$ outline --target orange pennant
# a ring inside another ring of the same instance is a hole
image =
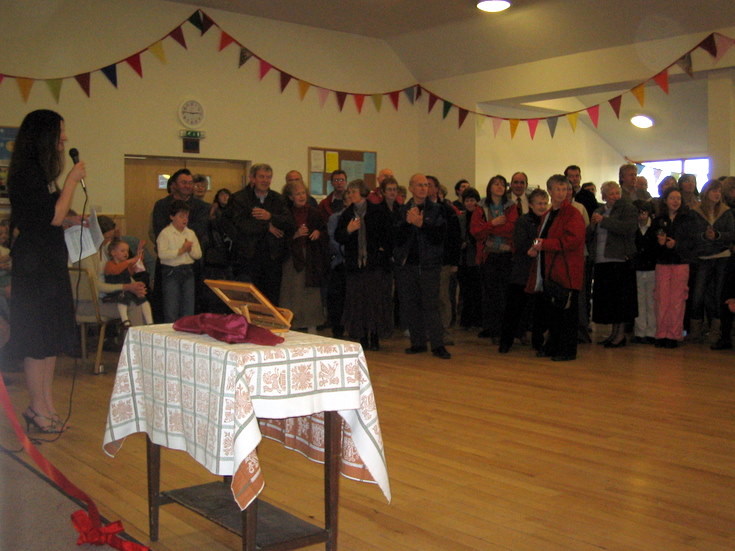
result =
[[[513,139],[517,129],[519,123],[519,119],[510,119],[509,121],[510,125],[510,129],[511,139]]]
[[[305,81],[300,80],[298,81],[299,95],[301,100],[303,100],[311,85],[311,84]]]
[[[663,71],[653,77],[653,79],[663,91],[667,94],[669,93],[668,78],[668,70],[664,69]]]
[[[17,77],[16,80],[23,99],[24,103],[27,103],[32,88],[34,84],[34,79],[21,77]]]
[[[644,85],[643,83],[631,89],[631,93],[635,96],[639,103],[642,108],[644,106],[645,98],[645,92]]]

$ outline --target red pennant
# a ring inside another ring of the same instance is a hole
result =
[[[292,76],[284,72],[280,72],[280,85],[281,93],[284,93],[283,92],[291,80]]]
[[[335,93],[336,95],[339,108],[341,112],[343,108],[345,103],[346,97],[346,92],[342,92],[336,91]]]
[[[389,92],[389,96],[396,110],[398,109],[400,95],[400,91]]]
[[[609,100],[609,104],[610,104],[615,114],[618,119],[620,118],[620,112],[622,97],[622,95],[616,97]]]
[[[354,99],[357,110],[360,115],[361,113],[365,97],[365,95],[363,94],[354,94]]]
[[[587,112],[595,128],[599,127],[598,126],[599,116],[599,105],[595,105],[588,108],[587,107]]]
[[[668,70],[666,69],[653,77],[653,79],[663,91],[667,94],[669,93],[668,78]]]
[[[187,46],[181,25],[168,34],[177,42],[185,49],[187,49]]]
[[[90,97],[90,73],[84,73],[77,75],[74,77],[87,96]]]
[[[261,81],[267,73],[271,70],[272,66],[271,64],[261,59],[260,60],[259,76]]]
[[[438,96],[437,96],[430,92],[429,94],[428,111],[430,113],[438,99]]]
[[[219,50],[220,51],[221,51],[234,42],[235,42],[234,38],[233,38],[229,35],[223,31],[222,31],[220,39]]]
[[[143,75],[141,61],[140,57],[140,53],[136,53],[125,60],[139,75],[141,78]]]
[[[534,139],[537,128],[539,121],[539,119],[529,119],[525,122],[527,122],[531,139],[533,140]]]
[[[705,38],[698,46],[706,51],[713,57],[717,57],[717,45],[715,40],[714,33],[712,33]]]
[[[459,108],[458,109],[458,128],[461,128],[469,112],[467,109]]]
[[[5,75],[1,74],[0,75],[0,83],[2,83],[4,79]]]

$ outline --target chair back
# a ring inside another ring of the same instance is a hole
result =
[[[99,295],[94,278],[88,269],[79,267],[68,267],[69,274],[75,305],[75,313],[77,322],[82,323],[105,323],[109,318],[100,314]]]

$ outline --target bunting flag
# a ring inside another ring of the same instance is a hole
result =
[[[318,88],[318,95],[320,107],[323,108],[328,98],[330,90],[323,88]]]
[[[392,102],[395,109],[398,110],[399,105],[400,91],[393,91],[388,94]]]
[[[677,60],[676,64],[686,73],[691,77],[693,76],[693,68],[691,56],[691,51]]]
[[[202,19],[202,14],[201,10],[197,10],[189,17],[188,21],[199,30],[204,35]]]
[[[537,128],[539,121],[538,117],[537,119],[528,119],[527,122],[531,139],[532,140],[534,139]]]
[[[443,119],[447,119],[446,118],[453,105],[452,103],[446,100],[443,100]]]
[[[117,88],[117,65],[113,64],[108,66],[101,69],[102,72],[115,88]]]
[[[511,119],[509,120],[510,126],[510,131],[511,139],[513,139],[520,121],[518,120],[520,119]]]
[[[576,129],[579,112],[575,112],[566,114],[568,120],[573,131],[574,132],[576,132]]]
[[[181,45],[185,49],[187,49],[185,38],[183,34],[183,30],[181,26],[176,28],[168,35]]]
[[[598,105],[592,106],[588,108],[586,110],[595,128],[599,127],[598,126],[599,118],[599,103]]]
[[[158,41],[152,45],[148,48],[151,53],[163,64],[167,64],[167,60],[165,54],[162,41]]]
[[[23,99],[24,103],[27,103],[32,88],[34,84],[34,79],[21,77],[17,77],[16,79],[21,95]]]
[[[551,117],[546,119],[547,123],[550,133],[551,138],[553,138],[554,137],[558,121],[559,116],[554,116],[556,117]]]
[[[382,94],[374,94],[372,95],[371,96],[372,100],[377,111],[380,112],[382,104],[382,100],[383,96]]]
[[[218,49],[218,51],[223,51],[226,47],[235,42],[234,37],[233,39],[230,35],[223,31],[221,31],[220,41]]]
[[[642,108],[644,106],[645,98],[645,85],[646,84],[642,83],[632,89],[631,88],[631,93],[635,96],[639,103]]]
[[[82,73],[74,77],[82,89],[89,98],[90,96],[90,73]]]
[[[345,103],[346,97],[346,92],[336,91],[338,92],[335,92],[340,113],[342,111]]]
[[[355,104],[359,115],[360,113],[361,115],[363,105],[364,103],[365,95],[363,94],[355,94],[353,95]]]
[[[410,86],[412,87],[405,88],[403,91],[407,97],[409,101],[409,103],[413,105],[415,101],[415,86]]]
[[[439,97],[432,93],[429,93],[428,109],[428,113],[431,113],[432,110],[438,99],[438,98]]]
[[[502,124],[503,121],[504,120],[496,117],[491,117],[493,125],[494,138],[495,137],[497,137],[498,132]]]
[[[612,108],[615,114],[618,119],[620,118],[620,112],[622,97],[622,95],[618,96],[616,96],[616,97],[609,100],[608,102]]]
[[[458,108],[458,128],[461,128],[469,112],[467,109],[462,108]]]
[[[300,80],[298,81],[299,95],[302,102],[306,94],[311,86],[311,84],[305,81]]]
[[[280,72],[280,89],[282,94],[283,92],[290,82],[292,78],[292,76],[284,72]]]
[[[214,22],[206,13],[202,12],[202,21],[201,34],[203,35],[214,25],[216,24]]]
[[[0,83],[2,83],[5,77],[5,75],[4,74],[0,74]]]
[[[239,61],[238,68],[242,67],[254,54],[247,49],[248,48],[241,47],[239,55]]]
[[[125,60],[135,71],[141,78],[143,77],[142,64],[141,65],[140,53],[136,53]]]
[[[422,87],[419,85],[417,85],[416,88],[416,100],[420,99],[422,95]]]
[[[643,170],[645,167],[643,164],[639,163],[635,163],[635,165],[637,169],[637,174],[640,174]]]
[[[54,99],[57,104],[59,103],[60,95],[63,79],[50,79],[45,81]]]
[[[259,77],[261,81],[267,73],[271,70],[272,66],[271,64],[264,60],[260,59],[259,70]]]
[[[653,170],[656,183],[659,181],[662,173],[663,172],[662,169],[656,168],[653,169]]]
[[[703,49],[712,56],[716,58],[717,54],[717,45],[715,41],[714,33],[709,34],[706,38],[697,46]]]
[[[653,77],[653,79],[663,91],[667,94],[669,93],[668,76],[668,69],[664,69],[663,71]]]
[[[715,39],[716,50],[715,61],[718,62],[729,50],[735,43],[735,39],[732,39],[726,36],[719,33],[714,33]]]

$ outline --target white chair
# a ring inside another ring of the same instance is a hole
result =
[[[93,275],[86,268],[69,267],[69,273],[75,304],[75,311],[76,320],[81,329],[81,336],[82,358],[87,360],[87,334],[88,324],[97,325],[99,329],[99,334],[93,372],[100,375],[105,371],[102,359],[103,347],[107,324],[111,322],[119,321],[119,317],[106,316],[101,313],[99,295]]]

